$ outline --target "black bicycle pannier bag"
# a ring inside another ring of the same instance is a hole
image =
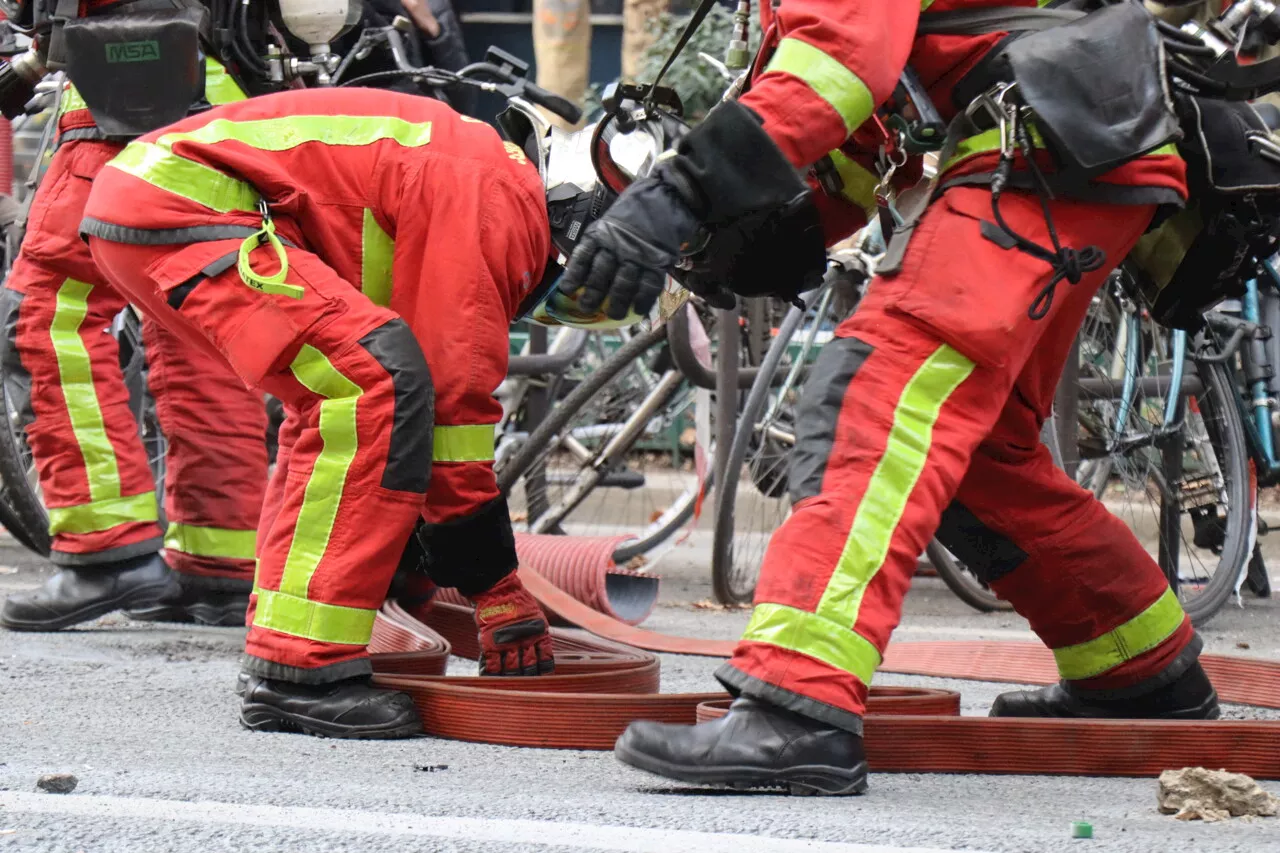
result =
[[[1178,149],[1187,163],[1190,204],[1143,238],[1130,256],[1144,300],[1158,323],[1177,328],[1196,328],[1202,314],[1224,299],[1242,294],[1245,281],[1254,275],[1253,259],[1267,257],[1275,252],[1280,221],[1280,163],[1259,154],[1260,142],[1272,138],[1268,127],[1249,104],[1178,95],[1177,107],[1186,134]]]

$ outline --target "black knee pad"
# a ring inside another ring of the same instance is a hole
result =
[[[835,338],[824,347],[811,371],[796,412],[796,443],[791,455],[789,471],[789,487],[793,503],[820,493],[829,456],[835,441],[837,424],[848,387],[873,350],[870,345],[856,338]]]
[[[393,426],[389,443],[388,457],[381,483],[381,487],[394,490],[425,493],[429,482],[433,450],[434,390],[430,372],[424,355],[414,335],[403,320],[395,319],[375,329],[360,340],[359,344],[386,370],[392,379],[395,397]]]
[[[942,515],[936,538],[982,582],[989,585],[1012,572],[1025,561],[1028,555],[1011,540],[986,525],[971,511],[957,501],[952,501]]]

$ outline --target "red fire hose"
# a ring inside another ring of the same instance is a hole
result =
[[[725,694],[659,694],[659,661],[641,648],[680,654],[727,656],[734,643],[664,635],[631,626],[584,605],[527,566],[520,571],[523,582],[550,613],[591,633],[554,629],[558,670],[552,676],[507,679],[444,676],[449,652],[474,659],[478,651],[472,613],[457,604],[436,603],[424,616],[425,623],[392,603],[381,611],[371,646],[377,683],[405,691],[414,698],[429,735],[516,746],[609,750],[628,723],[641,718],[686,724],[724,714]],[[870,767],[877,771],[1153,776],[1166,769],[1197,765],[1280,779],[1280,721],[1259,720],[1196,722],[982,718],[959,716],[959,695],[951,691],[872,687],[865,732]],[[892,643],[881,670],[978,680],[1049,683],[1057,679],[1050,652],[1030,642]],[[1223,700],[1280,709],[1280,664],[1210,654],[1201,658]]]

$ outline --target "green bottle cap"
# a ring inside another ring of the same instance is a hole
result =
[[[1072,838],[1087,839],[1093,837],[1093,828],[1090,822],[1082,821],[1072,821]]]

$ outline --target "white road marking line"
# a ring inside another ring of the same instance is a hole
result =
[[[462,841],[536,845],[640,853],[814,853],[949,853],[940,849],[786,839],[735,834],[527,820],[449,817],[350,809],[332,809],[239,804],[208,801],[175,801],[155,798],[84,795],[56,795],[21,792],[0,792],[0,808],[10,810],[9,817],[22,813],[125,820],[162,820],[187,823],[283,828],[343,834],[365,834],[456,839]]]

